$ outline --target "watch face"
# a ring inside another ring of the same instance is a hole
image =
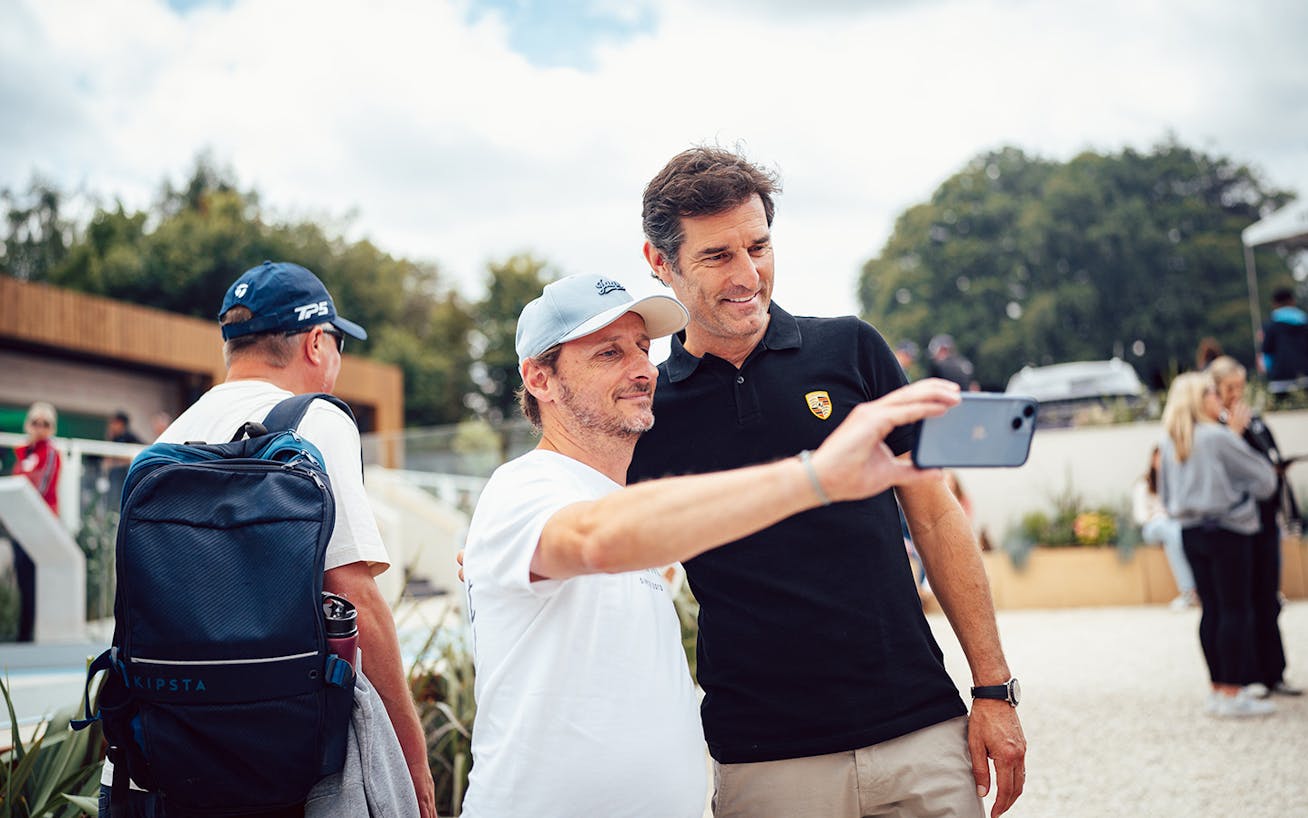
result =
[[[1009,697],[1010,701],[1013,705],[1017,705],[1020,701],[1021,697],[1021,688],[1017,678],[1012,678],[1008,684],[1009,690]]]

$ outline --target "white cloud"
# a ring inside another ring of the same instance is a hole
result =
[[[597,46],[593,71],[536,67],[510,49],[504,19],[494,14],[470,19],[458,2],[244,0],[178,15],[158,1],[33,0],[8,10],[0,47],[0,106],[13,113],[0,137],[0,184],[22,184],[34,169],[60,181],[145,204],[164,175],[179,176],[206,146],[279,211],[358,215],[354,227],[394,253],[433,259],[475,293],[486,260],[531,248],[567,271],[641,275],[639,197],[644,184],[672,154],[695,142],[744,140],[751,157],[782,170],[786,191],[778,206],[778,300],[794,312],[824,314],[854,311],[856,270],[885,240],[896,216],[978,152],[1005,144],[1060,158],[1086,148],[1146,147],[1173,131],[1183,142],[1251,161],[1282,186],[1308,186],[1308,58],[1302,48],[1308,16],[1301,4],[1270,0],[1235,6],[1218,0],[1040,4],[1020,0],[892,2],[861,10],[839,0],[802,14],[775,2],[762,14],[732,0],[708,4],[671,0],[658,5],[655,32]]]

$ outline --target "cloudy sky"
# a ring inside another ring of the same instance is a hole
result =
[[[1072,0],[1054,3],[1018,0],[384,0],[372,3],[319,0],[0,0],[0,186],[23,187],[35,172],[60,185],[147,205],[166,176],[179,181],[202,149],[235,170],[243,186],[256,188],[275,215],[326,219],[397,254],[435,261],[466,293],[477,295],[486,262],[524,249],[542,255],[565,272],[600,272],[637,281],[644,276],[638,206],[643,185],[673,153],[697,143],[741,144],[750,156],[781,171],[785,187],[774,229],[778,260],[777,300],[794,312],[823,315],[857,311],[854,288],[859,265],[881,248],[897,216],[980,152],[1008,144],[1061,160],[1087,149],[1147,148],[1167,137],[1252,163],[1274,184],[1308,193],[1308,4],[1298,0]]]

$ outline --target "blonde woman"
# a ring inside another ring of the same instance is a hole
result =
[[[13,472],[27,477],[53,512],[58,513],[57,485],[61,462],[60,456],[51,441],[55,431],[57,416],[54,406],[45,402],[36,402],[29,407],[24,426],[29,442],[16,448],[16,461]]]
[[[1284,497],[1287,519],[1298,517],[1298,511],[1285,484],[1281,455],[1271,431],[1257,414],[1253,414],[1244,400],[1246,370],[1239,362],[1227,355],[1213,360],[1209,370],[1215,382],[1223,408],[1223,419],[1227,426],[1278,469],[1278,489],[1271,498],[1259,503],[1260,530],[1253,536],[1252,563],[1252,599],[1259,673],[1254,688],[1262,696],[1273,694],[1293,696],[1302,695],[1302,689],[1292,685],[1285,678],[1286,660],[1278,621],[1281,605],[1279,592],[1281,575],[1281,533],[1277,518]]]
[[[1208,702],[1208,712],[1219,717],[1244,717],[1274,713],[1275,705],[1252,697],[1242,689],[1255,681],[1258,674],[1252,603],[1252,537],[1259,529],[1257,501],[1269,497],[1276,489],[1276,472],[1266,459],[1218,421],[1222,410],[1215,383],[1207,373],[1186,373],[1173,380],[1163,418],[1162,462],[1159,477],[1159,493],[1170,516],[1180,522],[1185,553],[1192,569],[1202,608],[1199,635],[1213,690]]]

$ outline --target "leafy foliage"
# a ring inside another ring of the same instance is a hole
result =
[[[429,764],[435,781],[437,813],[441,815],[460,815],[471,763],[471,732],[476,712],[473,657],[463,634],[448,629],[436,628],[418,653],[410,669],[408,684],[417,706],[427,743]]]
[[[474,309],[478,319],[474,340],[480,351],[477,375],[479,413],[491,420],[495,421],[517,417],[515,389],[519,382],[518,360],[515,348],[517,318],[526,304],[540,294],[544,285],[558,276],[547,263],[530,255],[519,254],[489,266],[486,282],[486,294]]]
[[[242,191],[229,171],[217,168],[201,155],[189,179],[178,189],[167,183],[150,209],[130,212],[120,203],[96,209],[83,230],[75,234],[59,210],[62,194],[37,180],[27,194],[1,193],[8,220],[0,273],[212,320],[228,286],[240,273],[266,259],[294,260],[317,273],[332,292],[342,313],[370,329],[370,341],[353,349],[401,367],[405,376],[407,422],[413,424],[450,423],[468,415],[464,397],[473,390],[468,335],[476,320],[458,294],[444,286],[436,266],[394,257],[367,240],[349,241],[312,222],[280,222],[268,220],[254,191]]]
[[[1083,153],[1065,164],[1034,158],[1011,146],[979,156],[937,189],[929,201],[905,210],[881,253],[864,265],[858,292],[864,315],[893,342],[906,338],[922,345],[934,333],[949,332],[974,363],[982,385],[1000,389],[1021,366],[1125,356],[1157,387],[1168,374],[1188,368],[1199,337],[1211,334],[1229,352],[1253,364],[1240,231],[1292,196],[1266,186],[1250,168],[1225,157],[1211,156],[1170,141],[1145,154],[1129,149],[1116,154]],[[1257,258],[1263,292],[1292,282],[1287,260],[1266,249]]]
[[[67,722],[74,714],[73,707],[38,725],[35,738],[25,744],[22,739],[8,686],[0,679],[0,686],[11,723],[10,748],[0,754],[0,815],[4,818],[71,818],[76,815],[96,815],[94,796],[99,792],[99,773],[102,762],[100,751],[102,736],[98,722],[82,732],[72,732]]]
[[[15,640],[18,634],[19,626],[21,599],[16,578],[11,568],[6,568],[0,575],[0,642],[11,642]]]

